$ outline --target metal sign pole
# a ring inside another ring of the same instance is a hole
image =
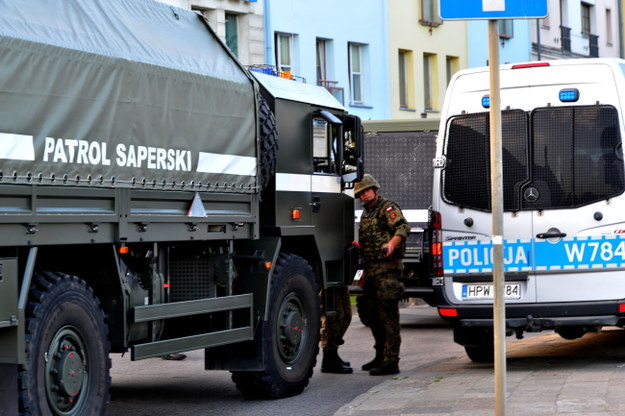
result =
[[[506,374],[505,315],[505,298],[504,288],[505,284],[503,254],[503,191],[502,144],[500,90],[499,61],[499,45],[498,20],[488,20],[489,46],[490,105],[490,134],[491,186],[492,228],[494,297],[493,313],[495,388],[495,415],[500,416],[505,416]]]

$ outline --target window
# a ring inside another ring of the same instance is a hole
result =
[[[504,211],[563,209],[579,207],[620,195],[625,191],[625,185],[618,112],[614,107],[605,105],[537,108],[530,113],[520,110],[502,111],[503,181],[503,195]],[[490,210],[490,191],[489,114],[485,112],[451,118],[445,145],[445,156],[449,162],[443,171],[443,197],[448,203],[484,211]],[[523,198],[524,191],[530,187],[536,187],[538,199],[529,201]]]
[[[446,58],[446,85],[449,85],[450,81],[454,74],[458,71],[459,65],[459,61],[458,57],[448,56]]]
[[[582,2],[581,7],[581,31],[583,36],[586,37],[591,33],[591,5]]]
[[[230,13],[225,13],[225,40],[227,45],[230,49],[234,55],[238,57],[238,15]]]
[[[350,96],[352,104],[363,104],[364,102],[363,92],[362,65],[362,53],[363,45],[353,43],[349,43],[349,62],[350,84]]]
[[[316,43],[316,53],[317,81],[328,80],[327,73],[327,41],[324,39],[317,38]]]
[[[499,29],[498,27],[499,33],[499,37],[502,39],[509,39],[513,38],[514,35],[513,30],[513,26],[514,20],[510,19],[502,19],[498,21]]]
[[[442,24],[442,22],[439,17],[438,8],[438,0],[421,0],[421,16],[420,23],[423,25],[432,27],[433,26],[438,26]]]
[[[336,149],[337,143],[337,135],[339,128],[326,120],[318,118],[313,118],[313,164],[315,173],[337,174],[338,172]]]
[[[407,62],[407,52],[400,50],[398,53],[398,65],[399,87],[399,107],[404,109],[409,107],[408,102],[408,95]]]
[[[276,66],[279,71],[284,72],[292,72],[293,67],[292,58],[292,42],[293,36],[289,34],[276,33]]]
[[[424,107],[426,111],[433,109],[433,96],[432,91],[433,86],[432,71],[432,63],[433,59],[431,54],[423,54],[423,81]]]

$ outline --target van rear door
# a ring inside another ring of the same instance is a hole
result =
[[[618,237],[624,231],[622,194],[624,187],[620,120],[616,79],[622,83],[622,75],[605,64],[574,65],[501,70],[502,121],[504,204],[504,253],[507,301],[524,303],[593,300],[622,298],[625,291],[625,279],[617,279],[614,271],[625,266],[625,242]],[[477,88],[488,84],[482,72],[455,79],[447,114],[456,114],[447,120],[441,154],[445,164],[440,176],[440,210],[443,218],[445,257],[445,275],[452,280],[445,285],[447,297],[454,302],[484,303],[490,301],[488,281],[492,281],[490,173],[488,112],[476,106],[479,101],[486,108],[488,90]],[[608,273],[596,274],[597,269]]]

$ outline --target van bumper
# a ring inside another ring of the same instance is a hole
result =
[[[623,301],[593,302],[537,304],[506,304],[506,327],[512,329],[520,329],[531,332],[537,332],[543,330],[570,326],[594,328],[605,326],[622,326],[625,322],[625,314],[619,312]],[[439,302],[438,309],[440,316],[457,326],[466,327],[493,327],[493,306],[488,304],[472,305],[462,305],[454,304],[442,305]]]

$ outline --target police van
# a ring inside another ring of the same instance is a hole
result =
[[[553,330],[566,339],[574,339],[607,326],[625,327],[625,188],[622,138],[624,133],[625,59],[578,59],[502,65],[500,71],[501,118],[502,122],[505,298],[507,335],[546,330]],[[435,229],[432,247],[435,268],[433,281],[440,315],[453,323],[455,342],[464,346],[467,354],[473,361],[493,361],[493,278],[489,127],[489,68],[461,70],[451,79],[442,112],[434,168],[432,225]]]

